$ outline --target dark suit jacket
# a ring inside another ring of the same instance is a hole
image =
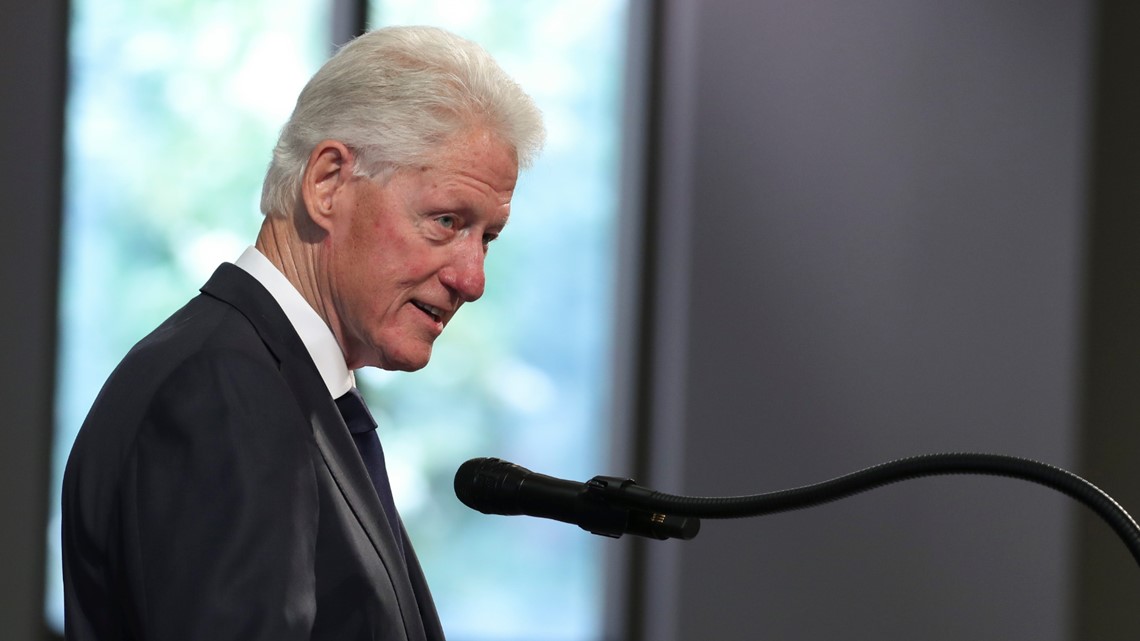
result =
[[[223,264],[196,297],[132,349],[105,384],[78,435],[66,468],[62,501],[66,634],[73,641],[145,640],[174,641],[185,639],[290,641],[303,639],[413,641],[444,639],[432,600],[407,535],[398,524],[407,558],[402,557],[368,475],[344,423],[304,345],[273,298],[256,280],[235,265]]]

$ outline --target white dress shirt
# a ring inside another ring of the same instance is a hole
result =
[[[282,273],[256,248],[252,246],[244,251],[234,264],[248,273],[266,288],[281,308],[300,337],[317,368],[332,397],[337,399],[355,385],[354,375],[348,368],[342,351],[332,332],[323,320]]]

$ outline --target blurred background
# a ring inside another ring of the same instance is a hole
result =
[[[550,133],[544,156],[520,179],[510,227],[488,259],[488,294],[448,329],[428,367],[414,375],[364,371],[359,381],[380,421],[397,497],[453,641],[686,641],[712,638],[1135,639],[1140,571],[1107,527],[1062,495],[1015,480],[963,477],[916,480],[812,510],[743,521],[707,522],[693,542],[608,540],[547,520],[482,516],[459,505],[450,489],[455,467],[472,456],[498,456],[548,474],[584,480],[598,473],[630,476],[661,491],[697,495],[751,494],[812,483],[895,458],[936,451],[984,451],[1034,458],[1081,473],[1135,512],[1140,509],[1140,363],[1137,228],[1140,7],[1104,0],[660,0],[304,0],[234,3],[205,0],[50,0],[8,8],[0,30],[0,122],[4,129],[1,180],[12,227],[0,242],[2,400],[9,413],[0,433],[0,639],[43,640],[61,635],[57,488],[69,445],[101,383],[128,348],[195,293],[219,261],[235,259],[257,233],[259,188],[270,150],[300,87],[335,48],[366,27],[434,23],[483,43],[541,105]]]

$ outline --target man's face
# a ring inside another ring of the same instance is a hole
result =
[[[513,150],[479,128],[446,142],[429,166],[397,170],[385,184],[353,176],[335,198],[339,218],[325,238],[331,324],[351,368],[369,365],[386,369],[412,371],[427,365],[434,341],[463,303],[477,300],[484,292],[484,261],[488,245],[506,226],[517,175],[517,162]]]

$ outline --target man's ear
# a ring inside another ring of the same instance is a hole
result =
[[[353,153],[342,143],[335,140],[322,140],[313,147],[302,180],[301,193],[304,204],[313,223],[326,231],[330,231],[332,218],[336,210],[336,200],[339,193],[352,177]]]

